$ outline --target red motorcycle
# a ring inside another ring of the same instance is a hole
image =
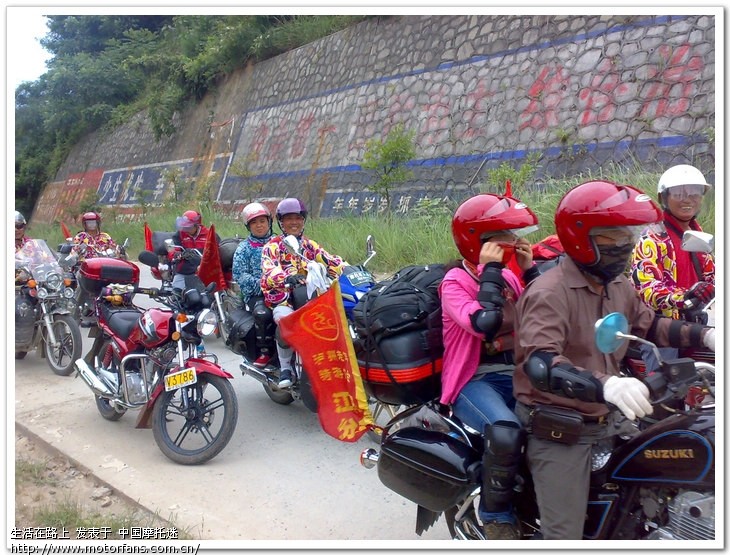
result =
[[[214,334],[219,321],[211,308],[212,300],[211,287],[176,290],[169,288],[139,288],[139,267],[122,260],[93,258],[83,261],[79,274],[79,286],[93,296],[97,325],[90,329],[90,337],[94,338],[93,346],[84,358],[76,361],[76,370],[95,395],[97,407],[103,418],[112,421],[118,420],[130,409],[141,409],[136,428],[152,428],[156,444],[168,458],[179,464],[191,465],[206,462],[222,451],[231,439],[237,423],[238,404],[235,392],[229,380],[234,377],[217,364],[217,356],[202,351],[203,337]],[[133,304],[132,299],[136,293],[146,294],[164,304],[167,308],[141,308]]]

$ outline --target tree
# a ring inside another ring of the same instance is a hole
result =
[[[380,195],[386,199],[389,212],[391,209],[391,192],[396,185],[404,182],[413,176],[413,172],[405,165],[415,157],[416,153],[414,141],[415,131],[405,131],[402,124],[397,124],[388,134],[384,140],[373,139],[367,140],[364,156],[361,165],[362,169],[374,171],[376,178],[375,182],[367,186],[367,190]]]

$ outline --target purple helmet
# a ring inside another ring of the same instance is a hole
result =
[[[276,211],[277,221],[281,221],[282,216],[289,214],[299,214],[306,219],[308,214],[307,210],[303,202],[296,198],[283,198],[277,206]]]

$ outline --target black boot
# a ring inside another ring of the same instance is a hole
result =
[[[491,425],[487,425],[484,430],[485,448],[482,465],[481,511],[494,513],[510,511],[516,483],[519,464],[523,453],[525,441],[525,432],[518,424],[507,421],[498,421]],[[484,526],[488,539],[519,539],[519,529],[509,524],[489,522]]]

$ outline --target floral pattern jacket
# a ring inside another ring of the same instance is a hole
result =
[[[99,256],[98,251],[102,251],[110,248],[115,250],[118,246],[107,233],[100,232],[96,235],[92,235],[84,231],[80,231],[73,239],[73,251],[79,255],[79,260],[83,260],[87,258],[93,258]]]
[[[287,277],[298,273],[306,275],[306,262],[290,254],[281,246],[285,235],[278,235],[270,240],[263,248],[261,265],[263,274],[260,283],[267,306],[271,308],[281,304],[289,305],[289,292],[285,285]],[[303,236],[299,239],[303,256],[310,261],[316,261],[326,266],[329,278],[335,278],[339,275],[346,264],[341,257],[330,254],[317,243],[309,238]]]
[[[630,277],[642,300],[659,314],[676,319],[680,319],[680,308],[683,302],[686,289],[678,285],[676,245],[681,244],[681,239],[673,240],[665,225],[661,224],[647,229],[640,238],[633,252]],[[698,276],[699,280],[715,284],[715,265],[713,255],[704,253],[696,253],[700,266],[702,275]],[[690,228],[701,231],[700,225],[693,221]]]

